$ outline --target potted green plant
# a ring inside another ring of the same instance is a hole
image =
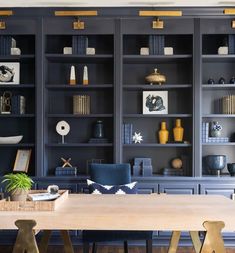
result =
[[[5,183],[5,191],[9,193],[11,201],[26,201],[27,197],[27,195],[32,186],[33,182],[34,183],[32,179],[27,175],[24,173],[10,173],[3,176],[4,179],[3,179],[2,183]]]

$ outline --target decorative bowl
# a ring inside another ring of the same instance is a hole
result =
[[[206,164],[211,171],[217,171],[217,175],[220,175],[220,171],[221,171],[225,168],[226,162],[226,156],[224,155],[209,155],[207,156],[206,157]]]
[[[22,140],[23,136],[21,135],[17,136],[13,136],[5,137],[0,137],[0,144],[17,144]]]
[[[155,68],[154,71],[155,72],[145,77],[146,81],[151,84],[157,84],[161,85],[161,84],[166,82],[166,77],[158,72],[158,69]]]
[[[235,176],[235,163],[228,163],[227,166],[227,168],[231,176]]]

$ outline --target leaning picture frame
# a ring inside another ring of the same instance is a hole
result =
[[[17,85],[15,84],[20,84],[20,63],[18,62],[0,62],[0,85],[10,84]]]
[[[143,91],[143,114],[168,114],[168,91]]]
[[[32,150],[30,149],[26,150],[18,149],[17,151],[16,158],[14,164],[14,166],[13,171],[20,172],[27,172],[28,170],[31,154]]]

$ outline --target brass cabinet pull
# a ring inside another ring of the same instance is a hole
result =
[[[9,10],[0,10],[0,16],[9,16],[13,15],[13,11]],[[2,30],[6,29],[6,23],[4,21],[0,21],[0,30]]]
[[[151,16],[156,17],[158,18],[152,22],[152,28],[155,29],[163,29],[164,27],[164,21],[160,20],[159,17],[162,16],[170,16],[175,17],[182,16],[182,11],[139,11],[139,16],[143,16],[147,17]]]
[[[73,22],[73,29],[77,30],[81,30],[85,29],[85,22],[81,21],[79,18],[79,17],[84,16],[97,16],[98,14],[98,12],[94,10],[90,11],[55,11],[55,16],[73,16],[77,17],[77,21]]]

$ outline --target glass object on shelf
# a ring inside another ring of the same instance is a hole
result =
[[[181,125],[181,119],[176,119],[175,127],[173,129],[174,141],[177,142],[182,142],[183,140],[184,129]]]
[[[211,77],[210,77],[207,82],[209,84],[215,84],[215,82],[213,78]]]
[[[169,132],[166,127],[166,122],[162,121],[164,122],[161,122],[161,128],[158,133],[159,140],[160,144],[166,144],[168,142],[169,136]]]

